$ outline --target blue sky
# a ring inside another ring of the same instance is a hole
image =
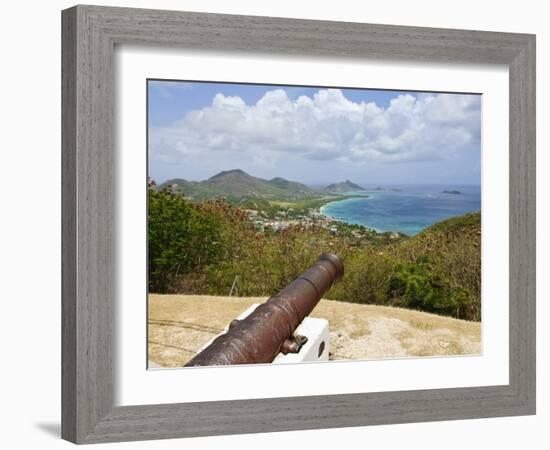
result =
[[[365,184],[480,184],[480,135],[481,99],[479,95],[326,88],[149,80],[148,85],[149,175],[159,183],[174,177],[195,180],[205,179],[223,170],[240,168],[253,175],[265,178],[282,177],[311,184],[322,184],[346,179]]]

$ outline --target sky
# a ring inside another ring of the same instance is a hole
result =
[[[158,183],[174,178],[201,181],[223,170],[241,169],[252,175],[268,179],[279,177],[312,185],[322,185],[348,179],[362,185],[436,184],[447,185],[480,185],[481,161],[481,95],[461,94],[311,87],[149,80],[147,84],[148,96],[148,154],[149,176]]]

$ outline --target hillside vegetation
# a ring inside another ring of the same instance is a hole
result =
[[[235,200],[245,198],[280,199],[299,199],[315,197],[320,195],[303,184],[287,180],[279,177],[268,180],[252,176],[240,169],[234,169],[221,172],[203,181],[196,182],[179,179],[168,180],[158,188],[174,187],[180,193],[198,200],[217,198],[223,198]]]
[[[481,320],[480,296],[481,270],[480,244],[481,240],[480,213],[469,214],[439,223],[410,238],[392,233],[379,234],[362,226],[339,223],[329,228],[312,223],[291,223],[284,229],[259,231],[243,210],[222,200],[190,201],[183,196],[149,189],[149,253],[149,291],[159,293],[202,294],[226,296],[230,294],[246,297],[270,296],[287,285],[316,261],[321,252],[336,252],[344,261],[346,275],[325,297],[353,303],[399,306],[475,321]]]
[[[362,191],[362,187],[347,180],[343,182],[331,184],[318,191],[312,189],[304,184],[278,177],[268,180],[253,176],[240,169],[222,171],[204,181],[190,181],[178,178],[169,180],[158,186],[157,190],[166,190],[176,194],[180,194],[195,201],[222,199],[229,203],[244,209],[251,208],[257,209],[261,208],[269,217],[274,217],[274,213],[280,209],[281,204],[302,214],[310,208],[317,208],[331,201],[349,197],[345,193],[355,191]]]

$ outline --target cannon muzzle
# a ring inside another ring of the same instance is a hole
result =
[[[343,276],[344,267],[340,258],[334,254],[324,252],[313,266],[282,290],[255,309],[252,313],[242,320],[234,320],[230,323],[228,331],[214,339],[211,344],[187,363],[185,367],[194,366],[226,365],[260,363],[271,363],[280,352],[286,353],[298,351],[301,344],[300,339],[294,339],[294,331],[315,307],[323,295],[337,281]]]

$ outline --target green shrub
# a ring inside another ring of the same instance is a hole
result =
[[[149,290],[153,292],[167,292],[175,279],[179,274],[191,273],[212,262],[223,250],[220,240],[222,219],[213,215],[201,214],[194,205],[187,201],[181,196],[152,190],[148,190],[148,244]]]
[[[393,305],[453,316],[457,318],[472,320],[480,320],[475,298],[466,287],[453,287],[453,283],[449,276],[441,273],[438,266],[434,268],[425,257],[423,260],[414,264],[408,264],[398,267],[392,275],[389,285],[389,297],[393,299]]]
[[[393,257],[382,252],[368,248],[362,248],[364,249],[352,251],[347,258],[344,258],[345,274],[341,282],[337,283],[327,295],[327,298],[357,303],[388,305],[389,301],[387,294],[392,273],[396,263]]]

